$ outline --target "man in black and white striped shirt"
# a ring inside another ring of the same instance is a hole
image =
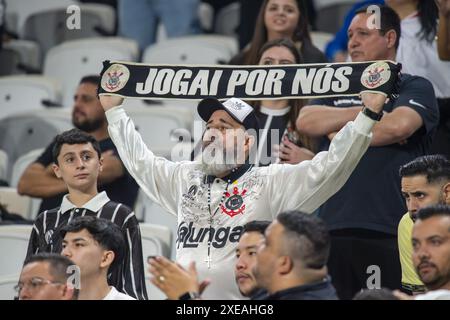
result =
[[[63,199],[61,206],[41,213],[37,218],[33,227],[28,248],[27,257],[40,252],[55,252],[60,253],[62,249],[62,239],[58,231],[62,227],[68,224],[72,219],[82,216],[95,216],[112,221],[120,227],[127,243],[126,253],[121,266],[109,275],[109,283],[113,286],[127,294],[138,299],[147,299],[143,264],[142,247],[139,225],[134,213],[131,209],[122,204],[111,201],[105,192],[97,193],[97,177],[102,168],[101,152],[98,142],[92,137],[77,129],[72,129],[57,136],[53,153],[54,161],[53,170],[58,178],[62,178],[67,185],[69,192]]]

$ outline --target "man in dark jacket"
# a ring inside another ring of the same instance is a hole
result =
[[[265,240],[258,249],[256,266],[254,272],[258,285],[268,291],[267,300],[337,300],[335,289],[331,283],[326,264],[329,255],[330,245],[329,235],[325,224],[320,218],[297,211],[281,212],[267,229],[265,233]]]

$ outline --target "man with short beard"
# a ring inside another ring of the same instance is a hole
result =
[[[441,204],[423,208],[417,212],[417,219],[413,228],[412,238],[413,252],[412,256],[414,266],[420,279],[425,285],[428,291],[427,293],[415,296],[415,300],[450,300],[450,206]],[[412,299],[411,297],[396,291],[397,296],[402,299]]]
[[[418,294],[425,292],[425,287],[419,278],[413,265],[412,258],[413,246],[412,248],[411,239],[414,222],[418,211],[422,208],[430,205],[450,203],[450,161],[441,155],[426,155],[415,159],[401,166],[399,173],[401,177],[401,190],[404,197],[408,211],[401,219],[398,226],[398,245],[402,270],[402,291],[409,294]]]
[[[106,191],[109,198],[113,201],[124,204],[133,209],[137,197],[138,187],[134,180],[125,169],[118,155],[115,147],[108,135],[106,118],[97,96],[97,90],[100,80],[98,76],[87,76],[82,78],[74,96],[74,104],[72,114],[72,122],[75,127],[94,137],[99,143],[102,151],[103,165],[103,170],[99,176],[99,191]],[[21,177],[18,186],[18,192],[23,195],[26,195],[37,198],[42,198],[42,202],[38,212],[42,212],[60,206],[63,197],[67,192],[66,184],[55,176],[52,167],[53,160],[52,151],[55,141],[53,141],[39,157],[36,161],[28,166]]]
[[[173,162],[154,155],[144,143],[133,122],[121,106],[123,98],[102,93],[99,99],[106,112],[109,132],[127,169],[150,198],[178,218],[177,251],[177,262],[185,266],[194,261],[201,277],[212,280],[202,296],[206,299],[242,299],[235,282],[233,269],[236,246],[245,224],[253,220],[273,220],[280,212],[290,209],[298,209],[311,214],[342,186],[370,144],[370,132],[381,112],[386,96],[379,93],[361,92],[366,108],[344,127],[332,141],[330,151],[317,154],[312,160],[293,165],[289,164],[275,164],[265,167],[253,167],[251,154],[255,139],[251,132],[259,128],[253,108],[239,99],[232,98],[222,103],[213,98],[201,100],[197,109],[200,116],[206,123],[206,131],[203,138],[203,152],[201,162],[195,161]],[[164,276],[159,276],[158,281],[165,282]]]
[[[297,211],[281,212],[265,231],[265,236],[258,249],[253,274],[259,286],[267,291],[267,295],[263,300],[337,300],[337,296],[328,273],[327,264],[330,248],[330,239],[326,224],[316,216]]]

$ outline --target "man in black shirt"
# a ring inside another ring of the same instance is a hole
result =
[[[378,277],[381,286],[393,289],[400,288],[401,274],[397,241],[397,226],[402,216],[407,209],[401,193],[400,178],[398,174],[399,167],[428,152],[439,120],[439,114],[433,88],[429,81],[420,77],[403,74],[400,79],[398,95],[387,100],[383,108],[384,114],[382,119],[374,128],[371,145],[343,187],[320,207],[319,215],[327,223],[331,236],[331,251],[328,267],[340,299],[351,299],[358,291],[372,285],[371,279],[375,276],[370,270],[380,270]],[[357,12],[348,30],[349,39],[348,50],[353,62],[359,62],[377,60],[395,60],[400,37],[400,20],[396,13],[388,7],[380,7],[380,28],[370,28],[371,15],[363,9]],[[297,125],[301,132],[310,136],[325,137],[321,150],[328,150],[330,141],[338,130],[361,109],[363,104],[360,99],[351,97],[338,97],[330,99],[321,99],[312,102],[301,110]]]
[[[93,136],[100,144],[103,160],[103,170],[100,174],[98,184],[99,191],[106,191],[107,195],[114,201],[124,204],[133,209],[137,196],[138,187],[134,179],[132,178],[124,167],[118,155],[117,150],[109,137],[106,119],[102,108],[97,96],[97,90],[100,80],[98,76],[87,76],[81,80],[74,97],[74,105],[72,115],[72,121],[75,127]],[[62,198],[67,192],[66,184],[62,180],[57,178],[53,172],[52,165],[53,161],[52,150],[55,142],[53,141],[39,158],[34,163],[30,164],[24,172],[18,184],[18,192],[21,194],[43,199],[39,211],[40,212],[54,208],[61,205]]]
[[[62,249],[62,238],[59,230],[68,224],[75,218],[82,216],[93,216],[108,220],[118,225],[121,230],[126,243],[124,257],[119,267],[115,268],[108,278],[109,284],[126,294],[139,299],[147,299],[145,283],[141,237],[139,224],[133,211],[125,205],[111,201],[105,191],[98,193],[97,188],[98,176],[102,169],[102,161],[99,145],[95,138],[77,129],[73,129],[56,136],[53,152],[53,169],[57,177],[62,179],[67,186],[69,193],[63,197],[62,203],[55,208],[43,211],[36,219],[31,233],[27,255],[29,257],[40,252],[51,252],[60,253]]]
[[[253,272],[259,287],[266,289],[269,294],[264,298],[268,300],[336,300],[337,298],[335,290],[328,275],[327,263],[330,247],[329,234],[324,222],[315,216],[297,211],[281,212],[266,230],[264,240],[257,251],[257,262]]]

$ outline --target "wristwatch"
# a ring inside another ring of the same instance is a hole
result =
[[[179,300],[193,300],[198,299],[200,298],[200,294],[196,292],[187,292],[185,293],[179,297]]]
[[[383,115],[383,111],[382,111],[379,113],[377,113],[368,108],[369,107],[364,106],[362,110],[363,115],[364,114],[371,119],[376,121],[380,121]]]

